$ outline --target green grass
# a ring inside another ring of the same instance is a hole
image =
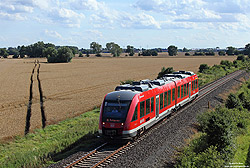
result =
[[[250,120],[248,120],[247,125],[247,133],[245,134],[240,135],[236,137],[236,140],[237,150],[233,160],[233,163],[242,163],[246,165],[247,166],[246,162],[247,162],[249,167],[250,165],[250,155],[249,157],[250,153]],[[247,160],[248,158],[248,162]]]
[[[90,112],[87,112],[78,117],[72,119],[68,119],[59,123],[60,124],[47,126],[45,129],[39,129],[32,133],[24,137],[18,137],[12,142],[5,144],[0,144],[0,167],[3,168],[11,167],[9,168],[18,167],[42,167],[47,163],[51,163],[51,156],[62,151],[69,146],[85,136],[89,136],[97,132],[98,128],[99,113],[99,109],[96,109]]]

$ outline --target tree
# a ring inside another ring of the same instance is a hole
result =
[[[157,56],[158,54],[159,53],[155,50],[151,50],[151,55],[153,56]]]
[[[129,53],[129,56],[133,56],[134,54],[134,47],[129,45],[128,44],[126,51],[126,53]]]
[[[78,47],[74,46],[68,46],[72,51],[73,55],[80,53],[79,52],[79,51]]]
[[[201,73],[205,72],[203,71],[209,69],[209,66],[206,64],[201,64],[199,68],[199,72]]]
[[[65,63],[70,62],[74,55],[73,56],[72,50],[68,47],[64,47],[66,46],[62,47],[60,47],[57,51],[55,48],[51,47],[47,48],[45,51],[47,54],[47,59],[49,63]]]
[[[86,57],[87,57],[91,56],[89,54],[89,50],[87,50],[86,53]]]
[[[227,47],[226,54],[229,55],[234,55],[234,54],[236,50],[234,47],[230,46],[231,47]]]
[[[95,42],[93,42],[90,44],[90,48],[94,51],[93,52],[98,55],[100,54],[102,50],[102,46],[99,44]]]
[[[220,51],[217,53],[221,56],[224,56],[225,55],[225,51]]]
[[[24,57],[26,54],[26,47],[24,45],[20,47],[19,52],[21,58],[25,58]]]
[[[81,51],[79,54],[79,57],[83,57],[83,55]]]
[[[142,53],[143,56],[151,56],[151,50],[143,50]]]
[[[174,72],[174,71],[173,67],[168,67],[167,69],[164,67],[162,67],[161,72],[158,73],[157,79],[161,78],[162,77],[166,74],[170,74]]]
[[[189,50],[188,49],[184,47],[183,50],[183,52],[189,52]]]
[[[9,55],[19,55],[19,52],[17,48],[9,47],[8,50]]]
[[[119,48],[121,47],[117,44],[113,42],[109,42],[111,43],[107,43],[106,46],[106,47],[108,50],[113,56],[113,57],[117,57],[120,56],[121,52],[122,54],[122,48]]]
[[[0,51],[0,56],[4,56],[2,57],[7,58],[8,54],[9,55],[6,49],[7,48],[1,48]]]
[[[177,47],[172,45],[171,44],[168,48],[168,52],[170,56],[178,55],[177,54]]]
[[[250,58],[250,44],[249,42],[246,46],[245,44],[245,48],[246,56],[247,54]]]
[[[48,58],[52,58],[53,59],[52,57],[57,57],[58,53],[56,49],[53,47],[49,47],[44,50],[44,55],[48,60]]]

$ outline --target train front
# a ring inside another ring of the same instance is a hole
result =
[[[105,97],[101,107],[99,125],[99,134],[105,138],[118,139],[130,139],[132,135],[131,135],[127,133],[129,128],[130,121],[126,119],[131,117],[131,112],[134,111],[135,106],[132,100],[136,93],[131,91],[116,91],[114,92],[108,93]]]

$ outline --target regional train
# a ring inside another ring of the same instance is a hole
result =
[[[114,92],[108,93],[105,97],[101,106],[99,122],[99,134],[104,137],[114,139],[133,139],[152,126],[184,105],[195,99],[199,95],[198,80],[198,76],[190,71],[178,71],[171,74],[166,74],[163,78],[152,80],[147,80],[149,79],[139,81],[132,84],[125,84],[116,87]]]

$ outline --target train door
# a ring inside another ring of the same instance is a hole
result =
[[[189,89],[188,87],[189,91],[189,99],[191,96],[191,82],[189,82]]]
[[[156,103],[155,107],[156,109],[155,108],[156,116],[156,120],[159,116],[159,95],[157,95],[156,98]]]

